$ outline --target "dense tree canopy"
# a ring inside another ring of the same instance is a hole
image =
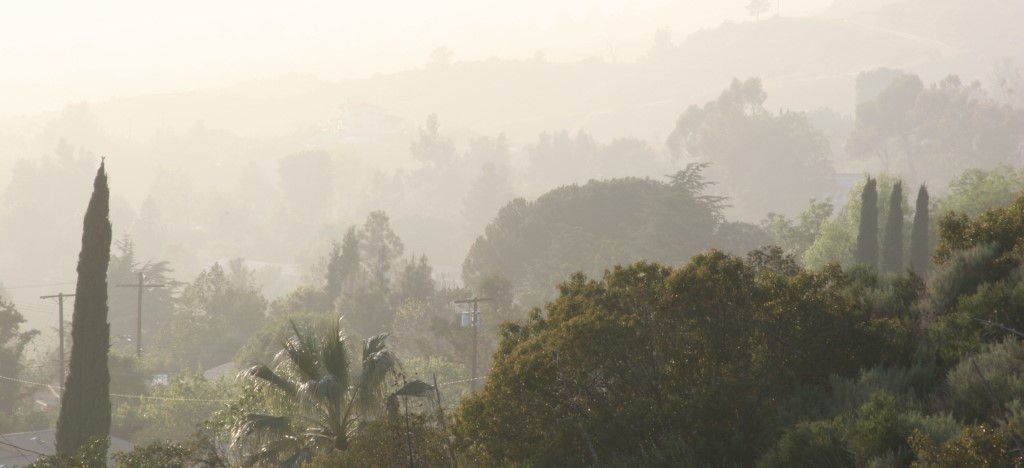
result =
[[[632,178],[590,182],[584,186],[571,185],[554,190],[531,202],[518,198],[506,205],[473,245],[463,265],[463,277],[471,286],[489,275],[497,274],[512,281],[534,303],[549,296],[555,284],[572,272],[580,270],[595,275],[610,266],[640,259],[676,264],[711,246],[722,221],[723,199],[705,194],[708,184],[702,176],[703,165],[692,165],[671,177],[668,182]],[[744,253],[757,245],[745,245],[736,247]]]
[[[1019,160],[1024,139],[1024,111],[996,103],[989,98],[978,83],[964,84],[954,75],[926,87],[917,75],[889,73],[887,86],[873,99],[860,102],[857,107],[855,127],[847,145],[850,154],[879,156],[886,170],[905,174],[914,179],[945,179],[970,168],[987,169]]]
[[[722,185],[734,201],[742,217],[759,219],[770,212],[793,213],[809,199],[821,197],[833,189],[832,169],[827,159],[830,153],[829,143],[823,133],[810,125],[805,114],[785,111],[775,115],[763,106],[767,96],[759,79],[752,78],[745,81],[735,80],[717,99],[702,106],[691,106],[679,117],[667,143],[675,156],[687,155],[714,164],[713,169],[723,168],[725,177]],[[799,180],[801,184],[793,184],[792,180]]]

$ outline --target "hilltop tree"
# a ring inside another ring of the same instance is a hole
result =
[[[857,263],[872,268],[878,267],[878,213],[876,179],[869,177],[861,194],[861,212],[855,257]]]
[[[424,127],[419,128],[418,139],[413,141],[410,146],[411,153],[415,159],[424,165],[437,168],[451,165],[456,159],[456,149],[451,139],[441,134],[439,120],[437,114],[432,114],[427,117]]]
[[[750,0],[746,7],[745,7],[751,16],[753,16],[759,20],[759,15],[766,13],[770,10],[770,2],[767,0]]]
[[[929,241],[928,235],[929,217],[929,196],[926,186],[922,183],[917,196],[915,214],[911,234],[910,253],[911,267],[914,272],[921,276],[926,275],[930,267],[930,258],[928,245]]]
[[[104,163],[102,161],[94,182],[94,187],[84,219],[82,243],[77,270],[76,297],[72,319],[72,345],[69,368],[56,431],[56,448],[59,453],[70,453],[87,444],[91,438],[108,436],[111,422],[111,404],[109,396],[110,376],[108,366],[110,327],[107,321],[107,275],[112,237],[111,225],[109,219],[109,191]]]
[[[890,196],[889,205],[881,262],[881,271],[893,273],[900,272],[903,268],[903,208],[902,182],[898,181],[893,184]]]
[[[691,106],[680,116],[666,143],[676,159],[686,156],[713,164],[712,170],[725,172],[722,185],[748,218],[759,219],[769,212],[792,214],[808,200],[829,191],[833,187],[832,168],[827,158],[831,150],[827,137],[809,123],[805,113],[783,111],[776,115],[765,108],[766,93],[759,79],[751,78],[744,81],[736,80],[715,100],[700,106]],[[792,184],[791,180],[800,180],[801,184]],[[764,193],[772,193],[773,197],[765,197]]]
[[[858,103],[854,129],[847,143],[847,149],[854,156],[879,156],[887,171],[899,169],[916,178],[945,178],[968,167],[990,167],[1015,161],[1019,158],[1021,145],[1024,141],[1024,111],[993,102],[977,82],[964,85],[955,74],[927,87],[915,74],[889,74],[890,82],[874,99]],[[899,162],[902,167],[892,167]]]

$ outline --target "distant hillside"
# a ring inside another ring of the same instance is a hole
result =
[[[235,87],[208,91],[119,98],[91,106],[101,125],[114,135],[141,137],[159,132],[188,130],[200,122],[205,128],[227,130],[239,136],[265,138],[328,130],[346,103],[369,103],[397,117],[410,132],[432,113],[439,114],[445,129],[492,135],[504,130],[513,142],[530,142],[542,131],[584,129],[602,139],[633,135],[660,145],[684,107],[713,98],[734,77],[761,76],[770,97],[769,106],[805,110],[825,105],[844,113],[853,112],[853,80],[858,72],[880,66],[908,69],[928,81],[956,72],[968,80],[984,76],[996,60],[1009,55],[1024,64],[1024,29],[1016,25],[1024,16],[1024,2],[933,0],[855,2],[841,0],[820,16],[811,18],[774,18],[741,23],[729,23],[690,35],[674,48],[651,53],[646,59],[627,63],[611,63],[597,59],[564,64],[535,60],[494,60],[431,65],[403,72],[337,83],[322,82],[310,77],[292,75],[240,84]]]

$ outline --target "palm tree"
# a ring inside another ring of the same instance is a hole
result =
[[[397,416],[399,397],[424,397],[432,394],[433,387],[417,379],[398,387],[400,365],[397,358],[385,345],[387,333],[374,336],[362,341],[361,366],[357,372],[353,371],[346,338],[337,323],[325,330],[301,329],[292,322],[293,334],[275,358],[273,368],[261,363],[239,372],[239,377],[251,380],[262,393],[271,412],[285,413],[281,415],[258,413],[245,414],[235,425],[232,436],[232,446],[238,448],[242,441],[255,442],[243,465],[250,466],[279,460],[278,467],[297,467],[310,460],[315,453],[328,450],[345,451],[351,438],[357,434],[361,423],[384,415]]]

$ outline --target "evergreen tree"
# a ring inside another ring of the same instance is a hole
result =
[[[911,234],[910,255],[911,267],[917,274],[923,276],[927,274],[930,267],[930,263],[928,243],[929,205],[929,195],[924,184],[922,184],[917,195],[915,215]]]
[[[876,180],[868,177],[861,196],[862,203],[855,259],[860,264],[872,268],[878,267],[878,213]]]
[[[328,259],[327,274],[325,289],[326,303],[326,310],[331,310],[335,302],[345,289],[345,285],[353,279],[360,268],[360,258],[358,234],[355,226],[351,226],[347,231],[341,244],[334,242]]]
[[[890,196],[887,224],[886,223],[881,266],[883,272],[899,272],[904,268],[903,261],[903,211],[902,206],[903,198],[901,181],[896,181],[893,185]]]
[[[89,442],[94,437],[108,437],[111,421],[111,405],[109,397],[110,376],[108,367],[109,333],[107,294],[107,273],[112,235],[109,219],[109,192],[104,165],[102,161],[94,182],[94,189],[85,215],[81,249],[77,271],[76,297],[72,319],[72,345],[69,368],[56,430],[56,448],[59,453],[72,453]]]

